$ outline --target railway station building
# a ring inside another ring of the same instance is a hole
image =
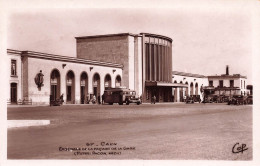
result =
[[[7,52],[10,63],[9,74],[10,72],[8,103],[49,104],[51,98],[57,98],[62,95],[66,104],[84,104],[87,98],[92,98],[94,94],[96,97],[101,96],[106,88],[113,87],[126,87],[137,92],[137,95],[142,97],[143,102],[151,102],[151,99],[155,94],[157,102],[182,102],[184,95],[201,95],[200,86],[208,86],[208,78],[202,75],[172,71],[172,59],[174,59],[174,55],[172,55],[172,44],[173,40],[169,37],[147,33],[134,34],[128,33],[115,34],[76,37],[76,57],[58,55],[29,51],[24,51],[8,49]]]

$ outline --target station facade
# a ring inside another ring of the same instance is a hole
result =
[[[105,88],[121,86],[122,70],[122,65],[113,63],[99,62],[76,58],[41,53],[28,51],[7,50],[9,59],[11,63],[11,67],[9,68],[10,78],[9,82],[10,86],[9,97],[7,102],[11,104],[17,104],[17,103],[42,105],[49,104],[51,98],[58,98],[62,95],[66,104],[76,104],[85,103],[86,98],[94,95],[97,97]],[[41,76],[40,80],[37,78]]]
[[[32,104],[49,104],[51,98],[57,98],[62,95],[66,104],[82,104],[89,98],[101,96],[106,88],[113,87],[126,87],[137,92],[137,96],[142,96],[142,102],[151,102],[153,96],[156,96],[156,102],[179,102],[183,101],[183,96],[196,95],[201,95],[200,86],[208,86],[208,77],[202,75],[172,71],[172,39],[165,36],[147,33],[134,34],[128,33],[115,34],[105,35],[76,37],[76,49],[77,53],[76,57],[71,57],[28,51],[21,51],[8,49],[7,53],[10,60],[10,69],[9,67],[10,77],[9,83],[10,85],[8,103],[28,102]]]

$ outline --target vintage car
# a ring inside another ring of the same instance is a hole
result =
[[[206,97],[205,96],[202,102],[203,103],[213,103],[213,97],[209,96]]]
[[[247,96],[239,95],[233,95],[229,101],[228,100],[228,105],[240,105],[247,104]]]
[[[111,106],[114,103],[118,103],[119,105],[123,105],[123,103],[127,103],[125,104],[128,105],[131,103],[137,103],[135,104],[140,105],[142,102],[140,98],[141,97],[136,96],[136,92],[132,90],[125,88],[110,88],[104,91],[104,101],[105,103],[109,103]]]
[[[199,102],[200,103],[201,102],[200,95],[191,95],[190,97],[192,98],[194,102]]]
[[[221,95],[214,95],[212,98],[213,102],[216,103],[222,103],[230,101],[229,100],[229,96]]]
[[[194,98],[192,96],[188,96],[186,99],[186,104],[193,104],[194,102]]]
[[[60,98],[54,98],[51,94],[50,97],[50,106],[59,106],[63,104],[64,100],[63,99],[63,95],[60,96]]]

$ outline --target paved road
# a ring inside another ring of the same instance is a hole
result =
[[[8,129],[8,158],[11,159],[171,159],[203,159],[226,160],[252,160],[252,106],[231,106],[220,104],[160,104],[152,105],[133,105],[127,106],[111,105],[93,105],[81,106],[81,105],[54,107],[36,107],[8,108],[8,120],[21,119],[46,119],[51,120],[51,125],[42,127],[34,127],[14,129]],[[235,150],[242,144],[246,144],[247,150],[242,153],[232,153],[232,148],[237,143]]]

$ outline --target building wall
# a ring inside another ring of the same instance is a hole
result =
[[[136,87],[135,85],[137,93],[140,97],[143,93],[143,89],[142,72],[142,38],[140,37],[136,37],[135,40],[136,40],[135,45],[136,43],[135,47],[137,51],[136,50],[135,61],[136,66],[135,70],[136,68],[135,74],[136,72]]]
[[[243,94],[243,95],[248,93],[248,90],[246,88],[247,84],[247,80],[246,78],[238,77],[231,77],[233,76],[227,77],[223,77],[219,76],[219,78],[215,77],[209,77],[208,81],[213,81],[213,85],[214,87],[218,87],[219,85],[220,80],[223,80],[223,86],[226,87],[230,87],[230,80],[234,80],[234,87],[238,87],[241,89],[231,92],[231,95],[238,94]],[[220,92],[216,91],[215,94],[218,94],[223,92]],[[230,92],[226,92],[229,94],[230,94]]]
[[[134,85],[128,83],[133,80],[130,81],[130,77],[132,80],[133,75],[132,66],[130,69],[129,64],[129,62],[133,62],[134,51],[133,48],[134,44],[133,41],[133,37],[129,37],[129,35],[126,35],[122,36],[115,36],[92,38],[83,38],[77,39],[77,57],[80,58],[98,61],[106,62],[110,62],[119,64],[123,64],[124,68],[123,67],[122,82],[122,86],[126,86],[127,87],[132,86]],[[128,70],[131,69],[130,71]]]
[[[201,86],[208,86],[208,81],[207,77],[201,77],[203,78],[198,77],[194,77],[179,75],[173,75],[172,82],[175,83],[180,83],[184,84],[188,83],[188,88],[183,88],[177,87],[173,88],[173,95],[178,97],[175,97],[175,102],[179,102],[180,100],[181,93],[181,89],[183,89],[183,96],[186,95],[190,96],[191,94],[191,90],[193,93],[194,96],[196,94],[196,90],[195,86],[197,82],[198,86],[198,96],[199,94],[202,100],[202,93],[200,91]],[[191,89],[191,83],[193,83],[193,89]]]
[[[16,83],[17,85],[17,100],[21,100],[22,98],[22,78],[21,80],[22,72],[21,61],[21,57],[19,55],[13,54],[9,54],[8,59],[9,66],[7,70],[7,72],[10,76],[9,82],[9,86],[11,86],[11,83]],[[11,60],[16,60],[16,76],[11,75]],[[11,92],[9,87],[8,90],[8,96],[7,100],[10,101],[11,97]]]
[[[122,70],[118,68],[107,67],[101,66],[97,66],[84,64],[65,62],[33,58],[28,57],[28,77],[26,78],[28,81],[28,88],[29,92],[28,95],[29,99],[32,99],[33,104],[49,104],[50,90],[50,79],[51,73],[53,69],[57,69],[60,73],[60,78],[61,94],[64,93],[64,99],[66,102],[66,76],[69,71],[73,71],[75,80],[75,103],[80,103],[80,77],[82,72],[86,72],[88,76],[88,93],[93,95],[93,87],[92,89],[93,81],[93,77],[96,72],[100,75],[101,93],[102,96],[104,89],[104,81],[106,74],[110,74],[112,83],[111,87],[115,87],[115,79],[117,75],[120,75],[122,79]],[[39,91],[36,84],[34,80],[35,76],[40,72],[41,69],[44,76],[44,87],[43,85]],[[63,69],[62,64],[67,64]],[[90,67],[94,68],[90,71]],[[114,73],[113,70],[117,70]]]
[[[171,83],[172,81],[171,76],[172,78],[172,39],[168,38],[168,37],[151,34],[142,34],[142,51],[143,67],[142,74],[143,76],[142,81],[143,79],[143,84],[145,84],[145,82],[158,82]],[[156,96],[157,103],[158,102],[167,102],[172,101],[171,87],[167,86],[143,86],[143,102],[151,102],[152,100],[152,96]]]
[[[137,64],[134,62],[136,61],[135,58],[135,53],[136,55],[135,48],[135,40],[133,36],[128,36],[128,44],[129,42],[128,51],[128,65],[125,66],[124,69],[127,67],[129,68],[125,70],[128,70],[129,74],[128,75],[128,81],[129,79],[128,86],[126,86],[130,89],[135,90],[136,88],[135,89],[136,84],[135,79],[136,81],[135,74],[135,69]],[[125,62],[124,64],[126,64]]]

